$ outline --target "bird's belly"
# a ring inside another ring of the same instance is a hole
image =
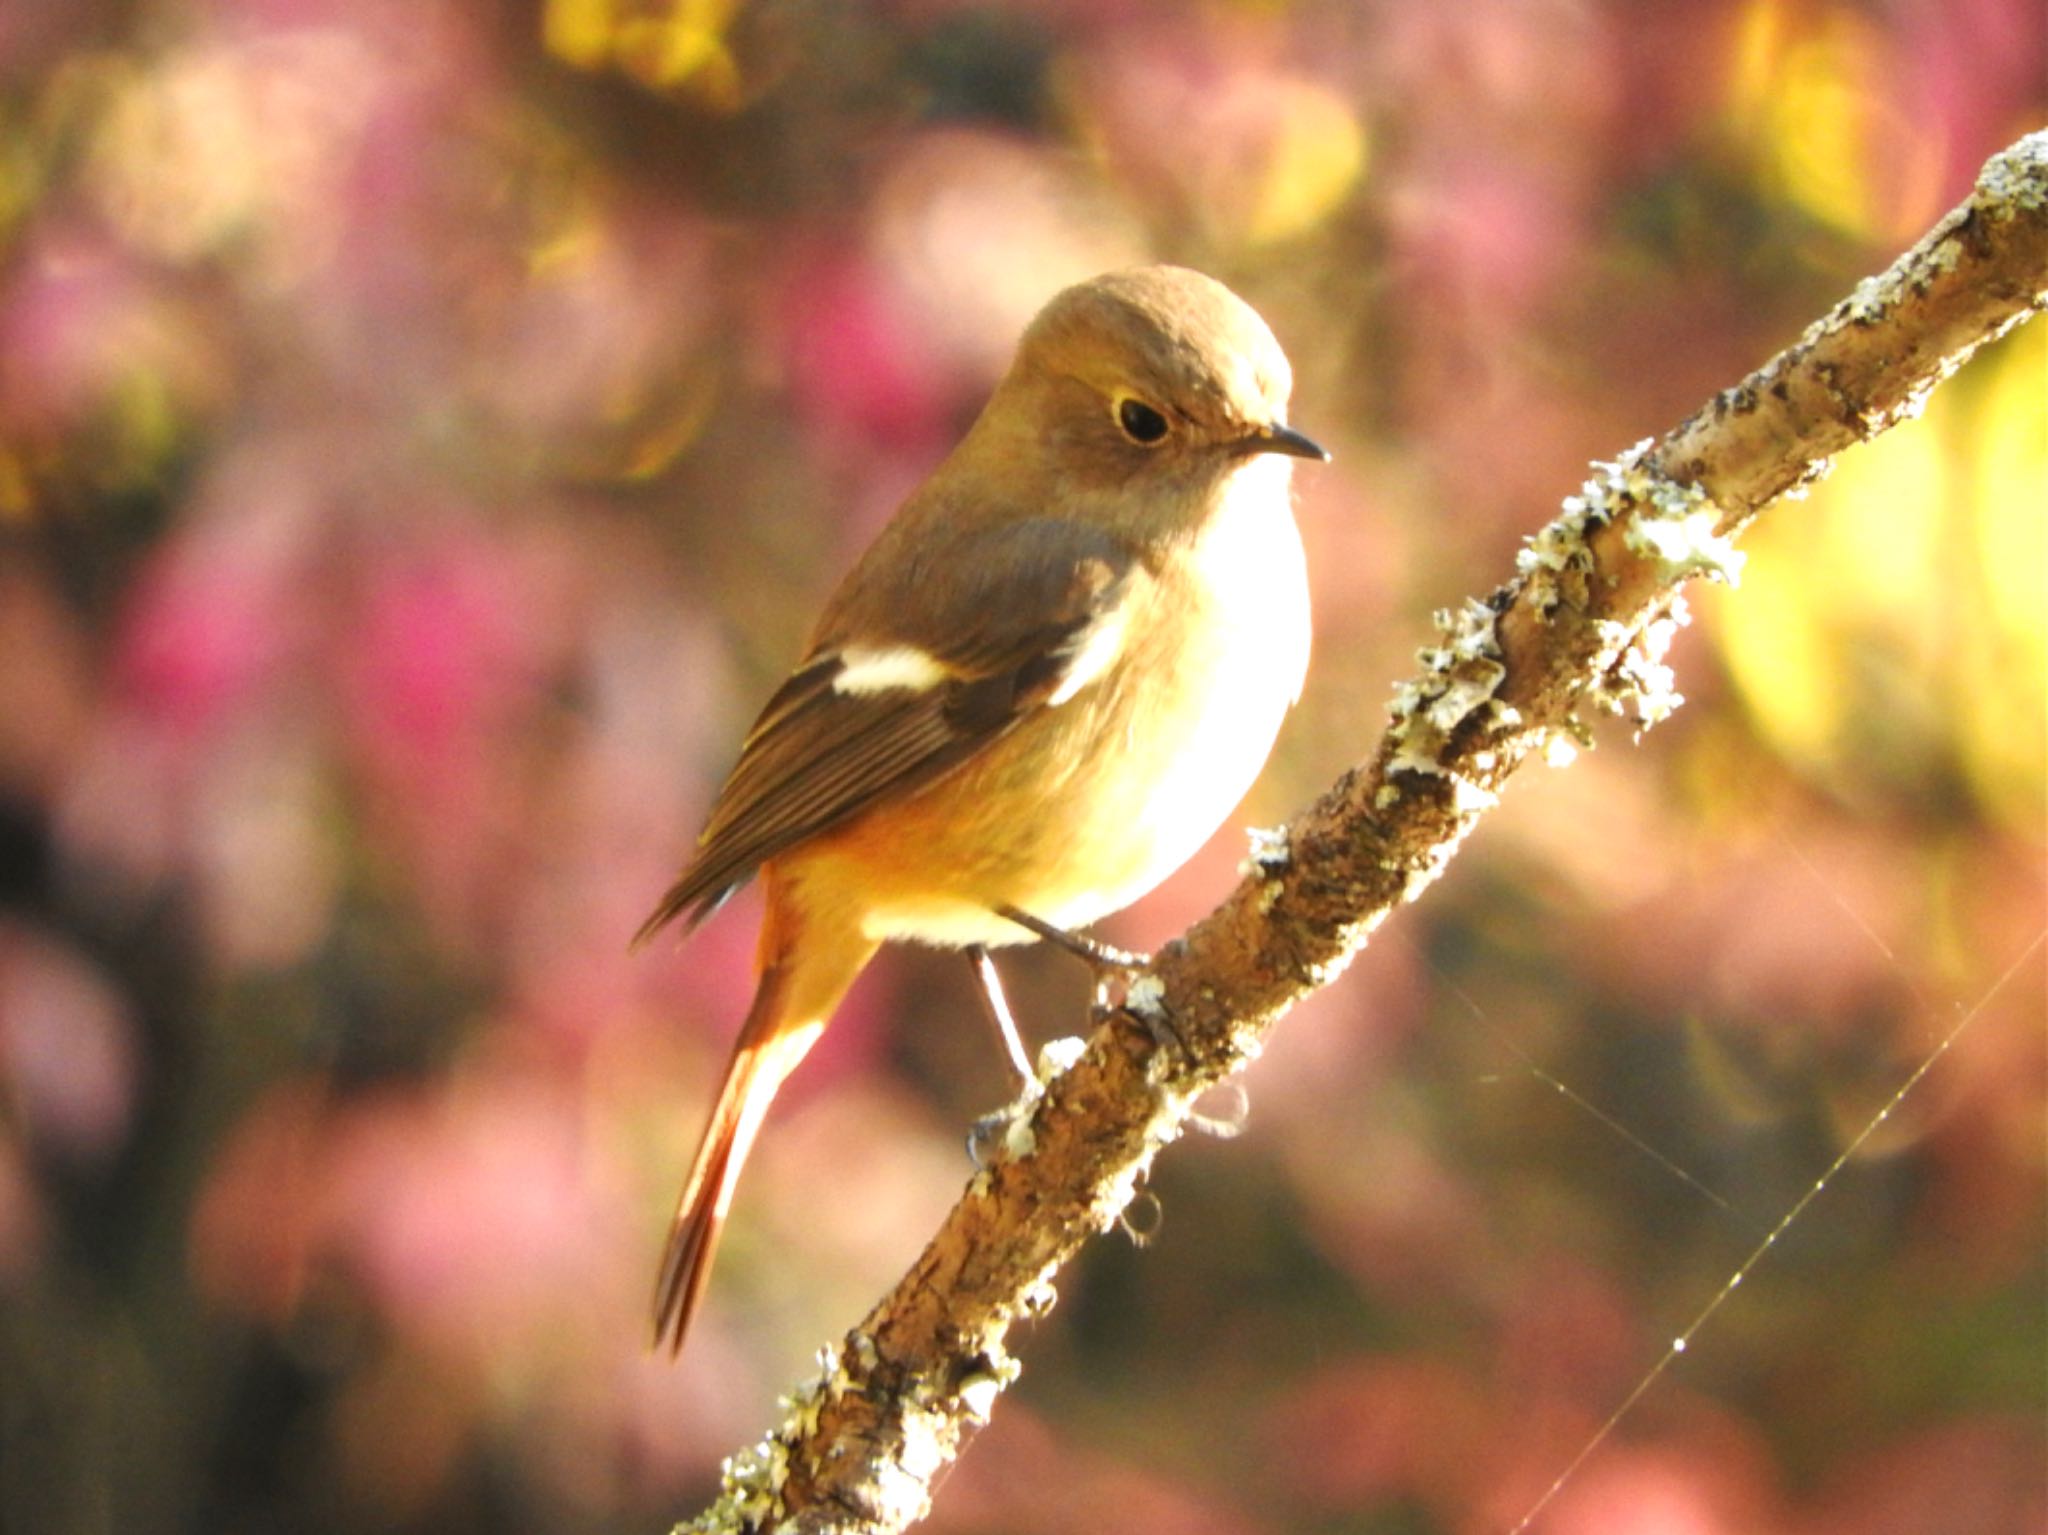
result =
[[[1028,872],[1030,888],[1011,902],[1061,926],[1083,926],[1142,897],[1187,862],[1240,802],[1261,771],[1300,680],[1242,638],[1234,651],[1210,657],[1205,676],[1184,676],[1157,701],[1139,699],[1097,737],[1095,772],[1082,774],[1049,813],[1063,831],[1048,856]],[[1152,761],[1148,772],[1131,772],[1129,762],[1142,755]]]

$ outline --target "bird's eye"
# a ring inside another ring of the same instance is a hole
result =
[[[1134,397],[1127,396],[1120,399],[1116,406],[1116,419],[1121,430],[1132,442],[1146,446],[1156,445],[1166,437],[1170,426],[1163,414],[1152,406]]]

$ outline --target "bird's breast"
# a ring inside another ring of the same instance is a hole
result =
[[[1211,685],[1226,691],[1238,687],[1248,704],[1279,688],[1282,711],[1298,698],[1309,658],[1311,629],[1305,555],[1292,512],[1290,461],[1264,454],[1247,462],[1224,484],[1213,512],[1183,563],[1187,601],[1207,607],[1218,643],[1210,663],[1217,673]]]
[[[1074,893],[1072,921],[1087,921],[1139,898],[1188,860],[1239,803],[1263,767],[1288,709],[1299,696],[1309,657],[1311,629],[1304,553],[1292,515],[1286,462],[1264,457],[1248,462],[1226,485],[1211,516],[1191,546],[1163,565],[1153,596],[1153,621],[1136,626],[1128,666],[1104,688],[1101,723],[1090,732],[1108,748],[1101,754],[1110,783],[1093,796],[1079,819],[1101,843],[1125,847],[1122,876]],[[1113,764],[1119,755],[1145,766],[1122,774]]]

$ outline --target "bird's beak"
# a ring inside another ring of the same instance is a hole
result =
[[[1327,463],[1332,455],[1306,435],[1282,423],[1272,423],[1256,429],[1246,443],[1251,451],[1260,453],[1273,452]]]

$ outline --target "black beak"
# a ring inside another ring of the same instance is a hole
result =
[[[1282,423],[1274,423],[1258,429],[1247,443],[1253,452],[1274,452],[1327,463],[1332,456],[1308,436]]]

